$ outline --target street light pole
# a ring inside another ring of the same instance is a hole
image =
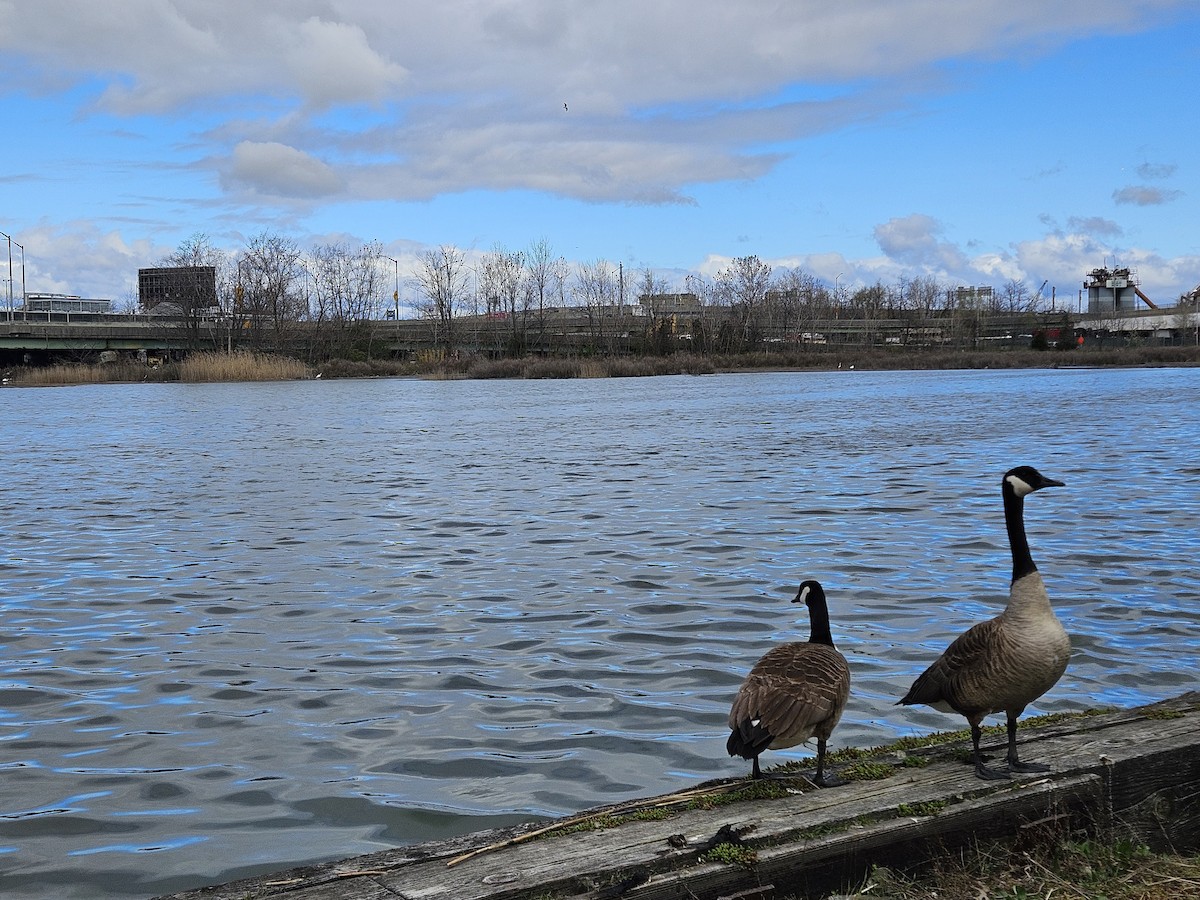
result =
[[[11,236],[0,231],[0,236],[2,236],[7,240],[8,246],[8,278],[7,282],[8,316],[10,322],[13,318],[13,302],[12,279],[12,262],[11,247],[13,242]]]
[[[22,297],[23,318],[28,322],[28,306],[25,279],[25,271],[24,246],[16,241],[11,242],[17,245],[21,252]],[[11,250],[10,252],[10,293],[11,291]]]
[[[398,260],[384,253],[385,258],[389,259],[394,263],[395,275],[395,287],[393,296],[394,306],[394,316],[398,329],[399,317],[399,306],[398,301],[399,297],[398,290]]]

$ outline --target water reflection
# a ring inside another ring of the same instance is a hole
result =
[[[1034,712],[1142,702],[1191,688],[1197,660],[1196,496],[1197,370],[781,374],[553,382],[348,381],[245,386],[113,386],[3,391],[7,487],[0,499],[0,600],[4,605],[0,702],[0,892],[23,897],[142,896],[658,792],[746,768],[723,752],[727,707],[745,670],[772,643],[807,631],[790,599],[803,577],[821,578],[828,590],[835,637],[854,671],[853,699],[831,745],[878,743],[898,734],[959,726],[950,716],[891,705],[955,633],[1004,604],[1008,563],[997,482],[1010,464],[1027,461],[1069,484],[1026,505],[1031,545],[1076,648],[1068,674]]]

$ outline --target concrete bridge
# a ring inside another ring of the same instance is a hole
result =
[[[100,352],[106,350],[132,352],[142,350],[158,356],[185,350],[193,345],[188,332],[174,324],[126,317],[104,321],[64,322],[29,321],[0,319],[0,359],[24,358],[27,354],[35,358],[76,353]],[[200,345],[207,350],[217,347],[215,333],[203,331],[196,333],[204,339]]]
[[[789,343],[960,346],[965,339],[980,347],[1027,346],[1033,332],[1058,328],[1067,315],[1074,330],[1123,339],[1133,336],[1165,343],[1191,343],[1200,337],[1200,312],[1184,308],[1102,316],[1061,313],[980,316],[972,329],[965,328],[961,316],[893,317],[814,319],[764,325],[765,347],[779,350]],[[27,313],[0,313],[0,364],[45,363],[57,358],[90,357],[105,351],[166,357],[196,350],[229,350],[253,345],[248,327],[216,319],[190,323],[150,316]],[[626,347],[655,324],[649,317],[629,314],[599,318],[580,308],[552,310],[552,315],[530,316],[523,327],[524,344],[527,349],[553,352],[592,345],[617,348]],[[355,327],[369,335],[374,355],[407,356],[445,341],[438,322],[428,319],[371,321]],[[513,333],[512,321],[482,316],[467,316],[454,319],[454,345],[465,352],[503,348]],[[330,323],[288,322],[282,345],[297,353],[311,347]],[[680,322],[674,334],[680,350],[688,346],[690,322]],[[275,335],[259,332],[269,346],[276,343]],[[711,331],[719,324],[714,312]]]

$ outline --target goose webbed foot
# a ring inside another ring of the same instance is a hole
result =
[[[825,773],[816,776],[812,779],[813,783],[822,788],[828,788],[842,786],[848,783],[846,781],[831,773]]]
[[[1007,773],[987,766],[981,761],[975,761],[975,773],[978,778],[985,780],[1010,780],[1011,776]]]
[[[1017,720],[1018,712],[1009,712],[1007,719],[1008,748],[1006,760],[1010,771],[1017,773],[1045,773],[1050,771],[1050,766],[1045,764],[1032,762],[1022,762],[1018,760],[1017,737],[1018,724]]]
[[[1011,772],[1024,773],[1046,773],[1051,771],[1050,765],[1033,762],[1022,762],[1015,758],[1010,758],[1008,761],[1008,767]]]

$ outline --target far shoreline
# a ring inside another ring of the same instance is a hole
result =
[[[8,387],[59,386],[106,383],[231,383],[287,380],[404,377],[438,380],[605,378],[775,372],[988,370],[1027,369],[1185,368],[1200,365],[1200,346],[1141,346],[1106,349],[1035,350],[1025,349],[940,351],[936,350],[908,351],[890,348],[833,347],[712,356],[684,353],[661,356],[595,356],[492,358],[482,355],[448,355],[426,360],[357,360],[333,359],[312,363],[278,355],[250,353],[195,353],[183,359],[152,366],[132,360],[98,364],[71,363],[42,367],[13,367],[0,373],[0,383]]]

